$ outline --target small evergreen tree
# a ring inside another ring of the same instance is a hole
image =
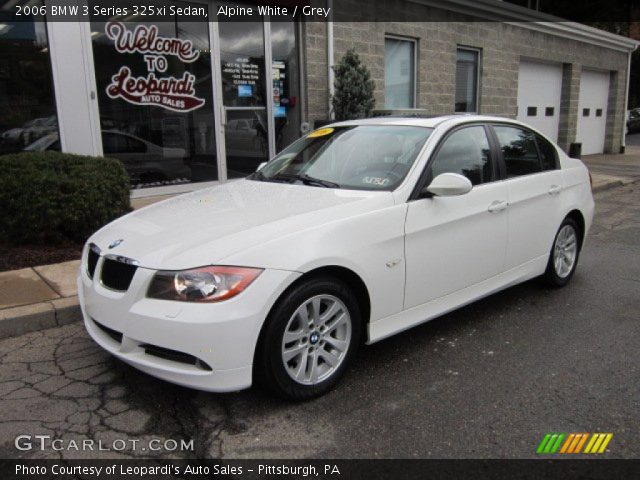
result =
[[[335,91],[332,101],[332,105],[336,120],[347,120],[370,117],[375,105],[375,100],[373,94],[375,85],[370,73],[366,66],[362,65],[360,58],[354,50],[351,48],[333,68],[335,73],[335,79],[334,83]]]

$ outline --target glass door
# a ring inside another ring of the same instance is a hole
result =
[[[255,171],[259,164],[270,159],[270,127],[269,114],[270,108],[266,91],[265,24],[261,22],[218,22],[218,42],[221,78],[220,86],[222,95],[221,122],[224,132],[227,179],[243,177]]]
[[[212,43],[215,56],[215,79],[216,117],[219,128],[217,132],[220,178],[224,180],[243,177],[254,172],[261,163],[267,161],[286,146],[299,137],[302,107],[300,99],[299,52],[297,26],[293,20],[285,22],[271,22],[270,17],[266,16],[257,21],[226,21],[212,22]],[[211,3],[211,9],[216,10],[222,3]]]

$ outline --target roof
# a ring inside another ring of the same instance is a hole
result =
[[[481,115],[465,114],[459,114],[455,115],[448,115],[428,117],[399,117],[387,116],[338,122],[325,126],[328,127],[353,126],[360,125],[382,125],[405,126],[414,126],[431,128],[435,128],[443,124],[454,125],[469,122],[481,121],[485,122],[506,121],[517,123],[517,121],[503,117]]]
[[[633,51],[639,46],[640,42],[624,36],[618,35],[599,29],[575,22],[569,22],[564,19],[535,10],[498,0],[408,0],[412,2],[445,9],[490,21],[497,21],[514,25],[524,28],[621,51]]]

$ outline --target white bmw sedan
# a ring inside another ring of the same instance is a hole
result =
[[[595,210],[588,171],[581,161],[570,158],[542,134],[520,123],[499,118],[475,116],[449,116],[427,119],[384,118],[337,123],[315,131],[298,140],[249,177],[171,199],[131,213],[102,228],[87,241],[77,282],[86,329],[99,345],[117,357],[143,371],[176,384],[217,392],[245,389],[258,380],[286,398],[307,399],[324,393],[338,381],[361,342],[372,343],[517,283],[541,276],[553,287],[565,286],[573,275]]]

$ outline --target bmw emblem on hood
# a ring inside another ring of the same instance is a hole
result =
[[[109,244],[108,247],[110,249],[112,249],[120,245],[124,240],[122,239],[117,239]]]

